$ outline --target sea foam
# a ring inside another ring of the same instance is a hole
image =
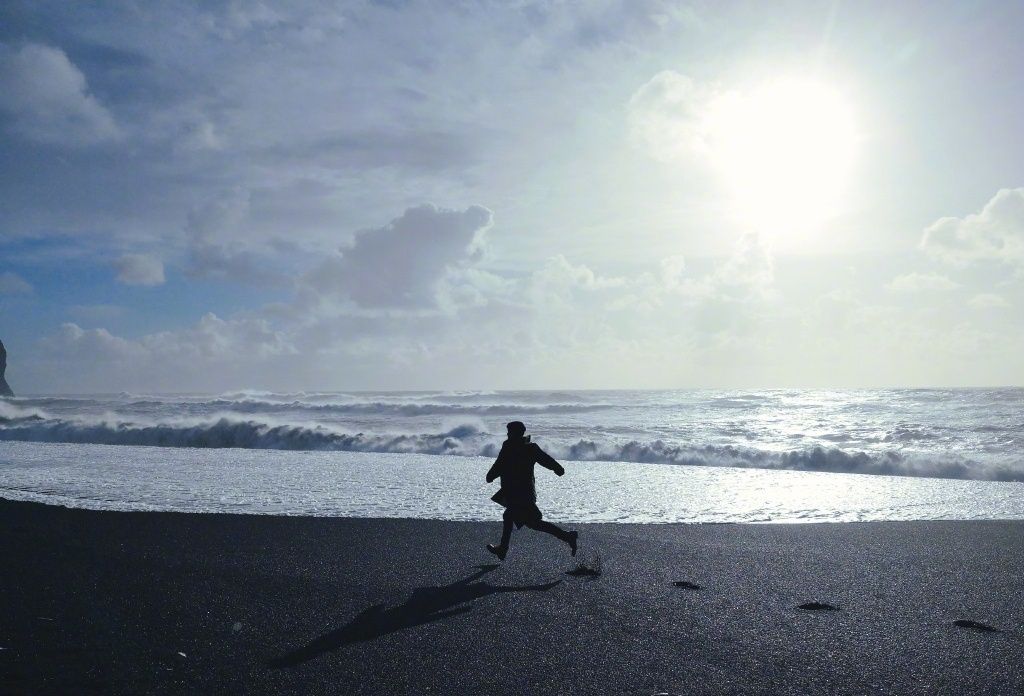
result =
[[[0,497],[103,510],[153,510],[330,516],[422,518],[499,521],[501,509],[489,500],[498,484],[487,484],[483,478],[492,460],[488,458],[442,455],[133,447],[80,444],[0,442]],[[595,461],[565,463],[566,473],[562,478],[538,469],[538,501],[547,518],[560,522],[843,522],[877,520],[954,519],[1024,519],[1024,484],[717,467],[702,467]]]

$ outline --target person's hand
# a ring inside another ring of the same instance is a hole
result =
[[[563,467],[559,466],[559,468],[555,470],[556,475],[561,476],[565,475],[565,470]]]

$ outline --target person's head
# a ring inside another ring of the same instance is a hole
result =
[[[524,437],[526,430],[525,424],[520,421],[512,421],[507,424],[507,432],[509,438],[520,438]]]

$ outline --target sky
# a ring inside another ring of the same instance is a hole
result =
[[[0,5],[0,333],[9,353],[8,382],[21,393],[375,389],[810,388],[991,386],[1024,384],[1024,80],[1021,3],[552,1],[170,2],[77,3],[9,0]]]

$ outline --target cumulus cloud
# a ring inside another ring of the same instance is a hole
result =
[[[547,259],[542,267],[534,272],[532,279],[533,286],[539,288],[557,288],[576,287],[588,290],[624,286],[624,281],[620,278],[612,278],[600,276],[586,265],[572,263],[564,255],[560,254]]]
[[[437,287],[437,303],[443,311],[452,315],[472,307],[482,307],[494,300],[512,297],[517,291],[517,283],[513,279],[472,266],[464,266],[450,269]]]
[[[39,349],[26,368],[37,376],[35,381],[44,387],[65,391],[98,391],[116,386],[126,389],[208,389],[231,384],[259,384],[268,376],[267,364],[276,359],[286,360],[297,351],[288,336],[274,329],[265,319],[249,317],[223,318],[208,312],[192,327],[149,334],[136,338],[118,336],[105,328],[84,328],[73,322],[63,323],[55,333],[40,340]]]
[[[79,146],[120,138],[120,132],[112,115],[89,91],[85,76],[60,49],[32,42],[16,47],[0,44],[0,110],[9,116],[13,130],[27,138],[49,144]]]
[[[741,302],[766,299],[772,296],[775,275],[773,258],[769,250],[760,236],[755,234],[744,234],[736,241],[732,254],[728,257],[710,273],[689,283],[683,283],[678,286],[682,292],[700,297],[731,302]]]
[[[636,142],[647,149],[653,157],[666,161],[695,154],[702,154],[708,152],[709,126],[705,117],[714,94],[713,89],[675,71],[665,70],[654,76],[633,94],[628,105],[628,115],[631,134]]]
[[[946,262],[957,265],[963,265],[973,261],[1000,261],[1024,271],[1024,188],[1001,189],[980,211],[961,218],[947,217],[941,218],[926,229],[920,246],[927,252]]]
[[[894,278],[887,286],[891,291],[906,293],[913,293],[925,291],[937,291],[955,289],[960,285],[943,275],[932,273],[922,273],[912,272]]]
[[[145,350],[139,344],[114,335],[104,328],[84,329],[71,321],[62,324],[56,333],[40,340],[44,351],[61,361],[85,361],[87,365],[95,362],[116,363],[127,361],[136,361],[144,356]]]
[[[533,308],[543,313],[549,313],[553,311],[590,311],[594,302],[605,302],[609,300],[608,293],[602,291],[613,289],[627,291],[631,281],[624,278],[604,276],[600,275],[584,264],[573,263],[561,254],[549,258],[525,280],[521,289],[517,291],[516,296],[524,299]]]
[[[175,331],[164,331],[146,335],[138,339],[130,340],[114,335],[105,328],[85,329],[72,322],[62,324],[57,333],[43,340],[45,346],[63,356],[85,356],[98,361],[115,361],[128,356],[139,361],[138,366],[159,361],[173,360],[176,365],[187,365],[189,360],[198,358],[235,359],[242,357],[263,357],[294,352],[293,346],[284,334],[273,329],[265,319],[241,318],[223,319],[213,313],[206,313],[194,327]]]
[[[4,272],[0,274],[0,295],[12,295],[29,294],[33,292],[32,285],[16,274],[12,272]]]
[[[295,353],[294,347],[285,333],[274,329],[266,319],[244,317],[224,319],[211,312],[204,315],[194,327],[186,330],[162,332],[146,336],[138,342],[151,354],[195,358],[237,359],[242,356],[249,358]]]
[[[482,258],[484,234],[493,221],[491,211],[480,206],[471,206],[463,210],[449,210],[427,204],[411,208],[384,227],[362,231],[338,254],[322,263],[303,278],[302,288],[318,298],[348,301],[363,309],[423,309],[437,306],[439,285],[446,276]]]
[[[598,273],[584,264],[574,263],[562,255],[552,257],[518,285],[511,297],[521,298],[525,303],[543,313],[559,309],[582,314],[589,312],[623,312],[632,322],[641,312],[650,318],[660,312],[697,308],[725,315],[735,313],[731,306],[756,306],[774,297],[774,262],[768,249],[757,235],[747,234],[737,239],[731,254],[700,273],[690,272],[683,256],[675,255],[663,258],[653,271],[627,275],[607,275]]]
[[[117,278],[119,282],[129,285],[154,286],[165,283],[164,267],[162,261],[150,255],[140,254],[124,254],[114,262],[114,266],[118,273]]]

